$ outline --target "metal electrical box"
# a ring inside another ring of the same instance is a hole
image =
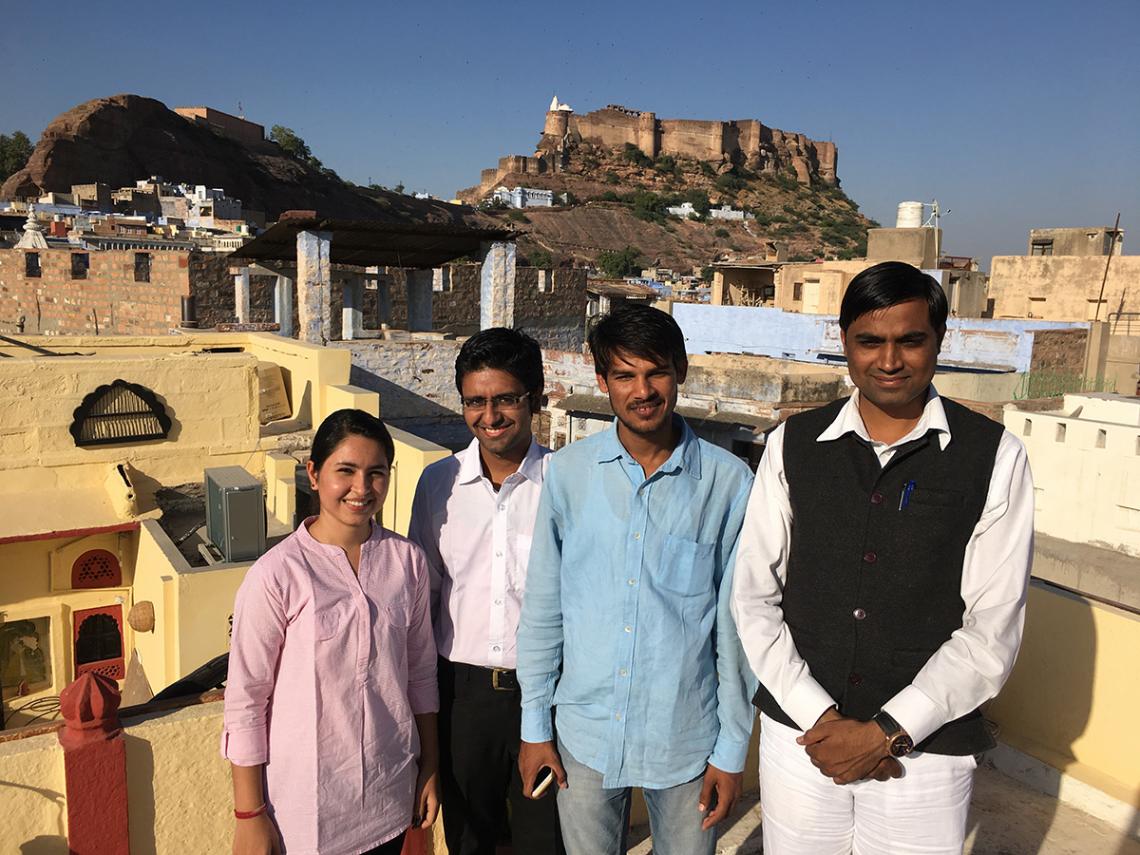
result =
[[[207,537],[217,548],[228,563],[259,558],[266,551],[266,512],[263,486],[259,480],[238,465],[205,469]]]

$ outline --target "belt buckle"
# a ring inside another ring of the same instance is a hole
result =
[[[500,686],[500,675],[508,673],[510,669],[492,668],[492,688],[497,691],[513,691],[513,687],[505,686]]]

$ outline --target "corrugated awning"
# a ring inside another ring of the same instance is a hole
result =
[[[259,261],[296,261],[296,237],[302,230],[331,232],[330,261],[335,264],[416,268],[433,268],[463,256],[478,257],[482,242],[515,240],[523,233],[506,229],[477,228],[452,224],[418,223],[393,223],[369,220],[345,220],[314,217],[282,219],[253,240],[233,252],[229,258]]]

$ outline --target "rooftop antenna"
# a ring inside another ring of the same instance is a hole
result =
[[[239,118],[245,119],[244,115],[242,102],[239,99],[238,104],[238,112]]]
[[[935,231],[935,263],[937,266],[938,260],[941,256],[940,235],[940,217],[952,213],[950,208],[943,213],[937,199],[933,199],[931,203],[928,203],[931,209],[931,214],[922,225],[925,227],[933,227]]]

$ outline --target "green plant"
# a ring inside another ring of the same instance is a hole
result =
[[[715,269],[711,266],[705,266],[701,268],[700,275],[701,280],[706,283],[711,283],[714,277]]]
[[[276,144],[291,157],[316,169],[322,169],[322,162],[313,155],[309,147],[300,136],[295,133],[291,128],[279,125],[273,125],[270,130],[269,139]]]
[[[604,176],[604,183],[611,185],[616,185],[620,183],[620,180],[616,173],[611,171],[607,171]]]
[[[513,209],[508,211],[506,215],[507,219],[514,222],[527,223],[532,222],[521,210]]]
[[[33,147],[28,137],[21,131],[16,130],[11,136],[0,134],[0,182],[25,166],[33,151]]]
[[[609,278],[620,278],[631,275],[642,268],[641,252],[635,247],[628,245],[623,250],[602,250],[597,257],[597,264],[600,270]]]
[[[541,268],[551,268],[555,266],[554,262],[554,258],[550,251],[543,248],[537,248],[527,253],[527,260],[532,267]]]
[[[719,238],[727,238],[731,235],[728,230],[722,227],[717,227],[714,232],[714,235]]]
[[[621,157],[628,162],[640,167],[649,167],[653,165],[653,161],[640,150],[637,146],[630,143],[625,143]]]
[[[706,161],[698,161],[700,173],[707,178],[716,178],[716,170]]]

